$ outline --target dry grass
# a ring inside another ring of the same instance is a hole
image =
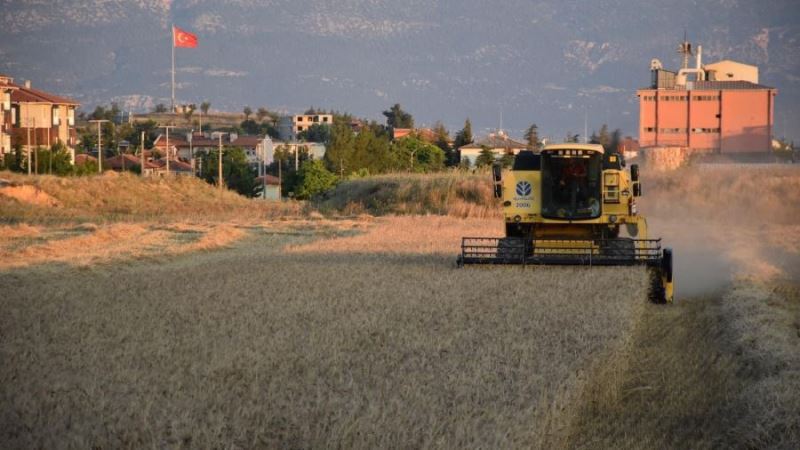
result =
[[[347,181],[338,185],[336,189],[316,205],[322,211],[348,215],[366,212],[373,215],[402,214],[423,215],[427,214],[450,215],[455,217],[490,218],[498,219],[502,217],[498,201],[494,198],[488,173],[471,174],[460,172],[447,172],[432,174],[391,174]]]
[[[25,176],[9,172],[1,172],[0,177],[19,185],[0,188],[0,220],[7,223],[38,223],[45,224],[122,221],[136,222],[151,221],[194,221],[223,220],[248,221],[273,219],[286,216],[298,216],[302,207],[299,203],[254,201],[227,190],[219,190],[198,179],[189,177],[157,178],[142,178],[134,174],[107,172],[102,175],[85,177]]]

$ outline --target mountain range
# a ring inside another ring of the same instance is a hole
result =
[[[30,78],[34,86],[82,101],[84,111],[114,101],[133,112],[150,110],[157,103],[170,104],[171,24],[198,35],[198,49],[176,49],[177,101],[197,103],[208,99],[216,110],[241,111],[245,105],[295,114],[313,106],[344,111],[369,119],[384,120],[380,112],[397,102],[414,115],[417,125],[431,125],[438,119],[454,131],[469,117],[478,135],[500,127],[519,137],[527,126],[536,122],[543,135],[560,140],[568,131],[583,134],[585,119],[590,132],[605,123],[635,137],[638,124],[638,101],[635,90],[648,84],[650,59],[659,58],[667,69],[679,69],[680,58],[676,50],[685,33],[695,45],[702,44],[704,62],[731,59],[760,66],[760,83],[778,88],[775,135],[800,139],[800,4],[795,0],[676,0],[665,2],[626,0],[508,0],[493,2],[474,0],[88,0],[0,0],[0,72],[14,77],[17,82]]]

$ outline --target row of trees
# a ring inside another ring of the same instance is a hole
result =
[[[40,146],[33,149],[30,156],[30,168],[32,173],[37,174],[48,174],[64,176],[69,175],[84,175],[97,172],[98,168],[95,162],[85,166],[74,166],[71,162],[71,156],[69,151],[63,143],[58,142],[54,144],[49,148]],[[18,143],[13,146],[12,152],[0,160],[0,170],[9,170],[24,173],[28,172],[29,159],[23,148],[22,144]]]

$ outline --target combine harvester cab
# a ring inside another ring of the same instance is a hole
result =
[[[661,246],[661,239],[648,239],[646,219],[637,213],[636,198],[643,195],[637,165],[631,165],[629,173],[620,155],[615,153],[605,154],[602,145],[569,143],[546,146],[541,152],[523,151],[517,155],[512,169],[503,172],[498,164],[493,167],[494,195],[502,200],[505,223],[505,237],[464,237],[457,265],[509,264],[514,265],[616,265],[621,266],[644,265],[648,267],[652,278],[651,297],[658,302],[672,302],[673,295],[672,250]]]

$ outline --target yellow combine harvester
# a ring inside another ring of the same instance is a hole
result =
[[[569,143],[546,146],[539,154],[529,151],[519,152],[512,169],[503,173],[497,164],[493,169],[495,197],[502,198],[506,232],[503,238],[463,237],[462,252],[458,259],[459,266],[477,264],[616,265],[646,265],[650,270],[652,281],[652,296],[655,301],[672,302],[673,295],[672,250],[666,247],[662,251],[660,239],[648,239],[646,219],[638,214],[635,199],[642,194],[637,165],[632,165],[629,173],[625,168],[625,162],[618,153],[605,153],[602,145]]]

